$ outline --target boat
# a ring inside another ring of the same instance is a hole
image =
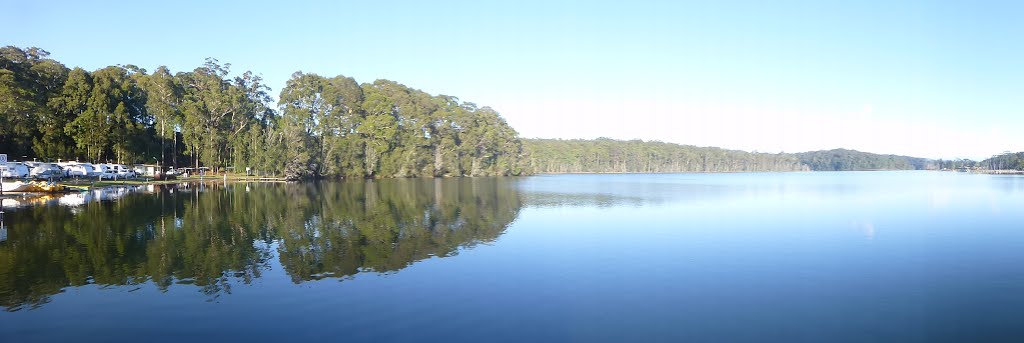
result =
[[[0,184],[0,188],[4,192],[25,192],[29,187],[28,183],[20,182],[5,182]]]
[[[21,182],[3,183],[0,188],[4,192],[17,192],[40,193],[64,193],[77,190],[61,185],[45,182],[34,182]]]

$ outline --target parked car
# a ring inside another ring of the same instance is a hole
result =
[[[136,172],[130,168],[122,164],[114,164],[114,169],[117,174],[119,178],[134,178],[138,176]]]
[[[35,163],[35,165],[30,171],[29,176],[34,179],[60,179],[64,177],[64,172],[58,165],[49,163]]]
[[[101,172],[100,177],[105,178],[123,178],[119,174],[117,169],[114,164],[102,164],[100,168]]]
[[[112,177],[116,175],[108,172],[111,170],[109,169],[107,164],[93,164],[93,172],[92,177]]]
[[[76,161],[66,161],[62,162],[55,163],[63,170],[65,177],[78,177],[87,176],[80,172],[80,168],[75,168],[80,164]]]
[[[116,178],[118,179],[133,178],[137,177],[136,173],[124,165],[118,164],[101,164],[103,165],[98,165],[101,172],[99,176],[103,178]]]
[[[4,165],[4,169],[2,172],[2,176],[6,178],[25,178],[29,176],[30,170],[28,166],[21,162],[9,162]]]

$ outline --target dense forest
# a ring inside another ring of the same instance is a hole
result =
[[[156,163],[172,166],[204,166],[218,169],[253,170],[295,178],[328,176],[373,177],[516,175],[526,172],[525,153],[516,133],[495,110],[448,96],[434,96],[386,79],[360,84],[345,76],[327,77],[296,71],[281,92],[275,108],[268,88],[254,72],[234,74],[228,65],[211,58],[194,70],[174,73],[162,65],[151,73],[135,65],[114,65],[91,71],[78,68],[71,69],[48,57],[49,53],[39,48],[0,47],[0,151],[19,159],[68,160],[126,163]]]
[[[978,165],[983,168],[994,170],[1024,170],[1024,152],[1005,152],[1003,153],[981,161]]]
[[[530,154],[530,163],[538,173],[571,173],[586,172],[619,173],[712,172],[772,171],[798,171],[806,169],[795,156],[783,154],[753,153],[709,147],[700,147],[652,141],[648,142],[637,140],[624,141],[602,138],[593,140],[528,139],[523,141]]]
[[[561,173],[594,172],[619,173],[646,172],[654,173],[667,172],[737,172],[760,171],[798,171],[893,170],[936,169],[937,165],[932,160],[894,155],[883,155],[840,149],[792,154],[782,153],[777,154],[749,152],[708,147],[700,147],[652,141],[633,140],[625,141],[602,138],[594,140],[528,139],[523,141],[530,154],[530,160],[536,171],[543,173]]]
[[[864,170],[910,170],[937,169],[937,165],[932,160],[905,156],[876,154],[844,149],[827,150],[793,154],[804,164],[814,171],[841,171]]]

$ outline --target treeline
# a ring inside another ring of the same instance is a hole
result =
[[[867,170],[912,170],[937,169],[936,162],[928,159],[904,156],[875,154],[845,149],[828,150],[807,152],[795,154],[803,164],[807,165],[810,170],[819,171],[844,171]]]
[[[939,166],[932,160],[904,156],[875,154],[843,149],[799,153],[795,154],[781,153],[777,154],[749,152],[709,147],[700,147],[652,141],[633,140],[627,141],[600,138],[593,140],[528,139],[523,141],[530,154],[530,161],[536,171],[542,173],[581,173],[586,172],[609,173],[721,172],[795,171],[903,170],[934,169]]]
[[[658,173],[681,172],[746,172],[769,171],[799,171],[807,169],[796,156],[788,154],[755,153],[710,147],[700,147],[652,141],[647,142],[640,140],[623,141],[604,138],[594,140],[524,139],[524,144],[530,153],[529,160],[537,173],[577,173],[586,172],[609,173]]]
[[[1005,152],[1003,153],[984,160],[979,163],[982,168],[986,168],[992,170],[1024,170],[1024,152]]]
[[[133,65],[110,66],[97,70],[69,69],[39,48],[0,47],[0,153],[31,159],[131,163],[156,163],[173,166],[204,166],[216,169],[250,170],[296,178],[329,176],[378,177],[516,175],[526,172],[524,151],[516,133],[495,110],[447,96],[434,96],[386,79],[360,84],[347,76],[326,77],[298,72],[294,74],[280,94],[280,101],[273,105],[269,89],[253,71],[233,76],[229,66],[212,59],[192,71],[172,73],[167,67],[159,67],[152,73]]]
[[[940,159],[935,161],[936,167],[939,169],[951,170],[956,169],[973,169],[978,168],[981,166],[979,162],[968,159],[958,159],[948,160]]]

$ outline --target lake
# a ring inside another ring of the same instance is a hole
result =
[[[492,342],[572,341],[851,342],[1024,341],[1024,177],[946,172],[821,172],[813,173],[557,175],[512,178],[411,179],[284,184],[224,184],[118,187],[57,198],[5,199],[0,252],[0,342],[53,341],[179,341],[188,339],[254,341]]]

